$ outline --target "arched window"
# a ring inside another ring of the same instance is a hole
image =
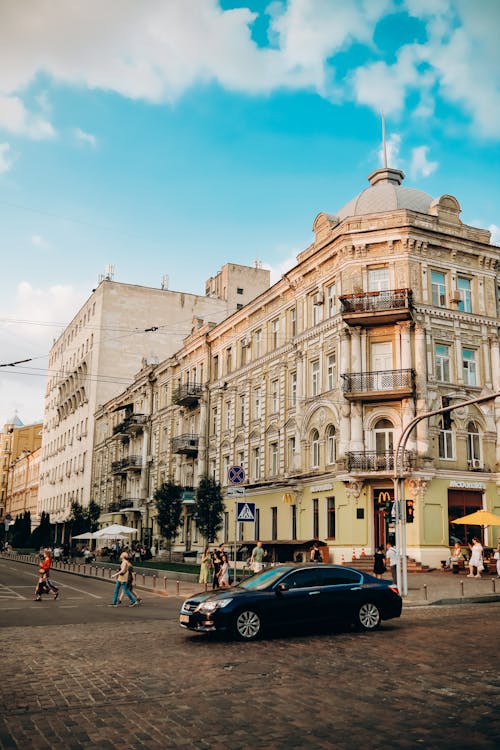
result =
[[[442,459],[450,460],[454,458],[453,449],[453,436],[451,428],[448,426],[443,417],[441,417],[438,422],[438,444],[439,458]]]
[[[334,464],[336,461],[336,431],[334,426],[330,425],[327,430],[327,464]]]
[[[470,468],[479,468],[481,463],[480,438],[479,430],[475,422],[471,421],[467,424],[467,460]]]
[[[377,421],[374,428],[375,450],[377,454],[390,453],[392,454],[394,449],[394,428],[390,420],[384,418]]]
[[[319,437],[319,433],[315,428],[311,433],[310,443],[311,449],[311,468],[318,468],[320,464],[320,454]]]

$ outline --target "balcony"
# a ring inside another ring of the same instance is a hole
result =
[[[192,434],[183,434],[172,439],[172,453],[182,454],[190,456],[195,456],[198,454],[199,436]]]
[[[351,400],[374,401],[384,401],[412,397],[414,390],[414,371],[410,369],[393,370],[342,374],[343,386],[343,392],[346,399]]]
[[[203,389],[202,384],[196,383],[185,383],[187,384],[182,384],[173,392],[172,399],[172,403],[182,406],[194,407],[198,403],[201,397]]]
[[[124,418],[122,422],[113,427],[113,435],[128,434],[132,434],[132,435],[140,433],[143,429],[145,424],[147,424],[149,417],[143,414],[132,414]]]
[[[128,471],[140,471],[142,468],[142,456],[132,455],[116,461],[112,461],[111,468],[112,473],[118,474],[122,474]]]
[[[339,297],[341,305],[341,313],[344,321],[350,325],[367,326],[386,325],[411,318],[412,304],[412,291],[408,289],[399,289],[344,295]]]
[[[381,452],[373,451],[362,451],[358,452],[349,452],[346,455],[348,472],[359,472],[363,473],[368,472],[394,472],[394,451]],[[414,462],[414,456],[412,452],[408,451],[404,451],[403,458],[403,468],[405,471],[411,468]]]
[[[124,498],[117,500],[110,503],[108,506],[107,512],[119,512],[127,510],[139,510],[140,508],[141,500],[138,498]]]

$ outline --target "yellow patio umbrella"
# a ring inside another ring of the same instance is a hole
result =
[[[500,526],[500,516],[496,515],[489,511],[480,510],[473,513],[452,521],[451,523],[454,524],[492,526]]]

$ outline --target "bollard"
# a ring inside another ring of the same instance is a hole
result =
[[[80,564],[78,564],[78,568],[77,569],[78,573],[80,573]]]
[[[424,599],[426,600],[428,599],[428,595],[427,586],[428,585],[424,584]]]
[[[462,580],[459,585],[460,585],[461,592],[460,594],[463,598],[464,594],[464,585]]]
[[[153,589],[156,589],[157,575],[155,574],[153,574]]]
[[[493,577],[491,581],[492,585],[492,589],[493,593],[496,593],[496,589],[495,580]]]
[[[176,585],[176,592],[178,596],[180,592],[180,582],[181,581],[177,580]]]
[[[142,576],[143,582],[143,586],[147,585],[146,584],[146,577],[144,573]]]
[[[111,579],[111,570],[110,568],[106,569],[108,570],[108,579]]]
[[[163,578],[164,586],[164,590],[166,594],[167,591],[167,578],[165,575]]]
[[[103,568],[101,568],[101,577],[104,578],[105,573],[105,569]]]

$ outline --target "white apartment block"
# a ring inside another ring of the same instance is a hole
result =
[[[45,398],[44,429],[40,475],[39,512],[48,512],[53,523],[62,524],[68,519],[72,500],[86,506],[91,498],[91,477],[94,442],[94,415],[98,409],[133,382],[138,371],[147,363],[162,361],[182,347],[184,337],[191,331],[193,320],[209,320],[217,323],[269,287],[269,272],[258,267],[244,267],[229,263],[219,272],[224,281],[217,290],[210,289],[205,296],[119,283],[106,277],[101,281],[60,337],[54,342],[49,355],[49,372]],[[217,284],[217,276],[209,284]]]
[[[394,538],[394,450],[405,426],[418,414],[500,391],[499,304],[499,248],[490,243],[490,232],[461,223],[459,202],[449,194],[436,198],[402,185],[404,174],[386,167],[369,175],[370,186],[334,214],[320,213],[313,222],[314,240],[278,283],[214,326],[197,322],[176,354],[141,375],[128,392],[103,405],[100,414],[92,492],[112,520],[116,508],[123,512],[122,520],[158,537],[151,500],[154,490],[169,476],[186,488],[184,521],[176,545],[179,550],[202,546],[190,512],[193,489],[206,472],[227,488],[229,466],[242,466],[246,474],[245,497],[256,504],[256,524],[236,524],[234,501],[228,497],[222,539],[251,545],[256,538],[294,554],[305,540],[320,539],[327,544],[331,561],[341,562]],[[421,563],[436,565],[447,557],[450,540],[455,534],[464,540],[480,529],[453,526],[452,520],[482,507],[499,514],[500,404],[493,400],[455,410],[450,420],[441,416],[421,421],[408,440],[404,460],[404,485],[412,520],[407,525],[408,554]],[[140,453],[133,443],[135,409],[148,425],[147,463],[129,470],[112,463]],[[115,505],[133,480],[141,497],[136,506]],[[146,404],[139,399],[145,374],[152,388]],[[116,409],[128,403],[127,423],[120,428]],[[496,542],[495,528],[486,531],[485,543]],[[124,429],[131,435],[122,443],[114,436]]]

